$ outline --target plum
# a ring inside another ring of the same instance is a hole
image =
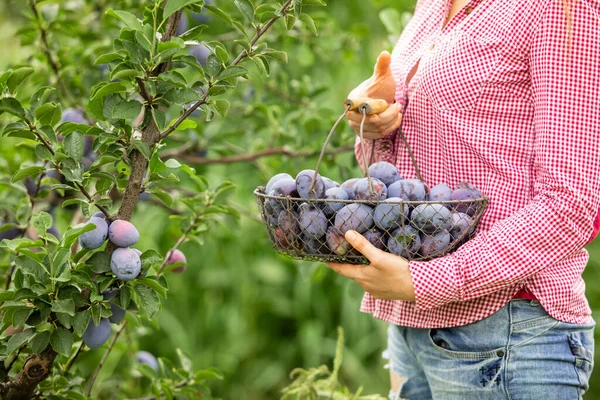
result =
[[[463,189],[467,189],[475,191],[479,191],[475,186],[467,182],[459,182],[455,187],[454,189],[456,190]]]
[[[114,289],[109,289],[103,292],[102,295],[104,300],[110,300],[120,294],[120,289],[116,288]]]
[[[418,231],[413,227],[409,225],[405,225],[404,227],[399,228],[392,233],[387,242],[388,250],[392,253],[407,258],[413,257],[418,254],[418,252],[421,246],[421,240]]]
[[[13,228],[8,228],[8,229],[1,232],[0,233],[0,241],[4,239],[11,240],[16,238],[21,234],[21,230],[20,229],[16,227],[11,227]]]
[[[385,231],[388,230],[394,230],[401,226],[403,221],[409,216],[409,208],[407,204],[397,204],[403,200],[399,198],[389,198],[377,206],[374,211],[374,222],[377,227]]]
[[[110,336],[111,330],[110,325],[110,321],[103,317],[100,321],[99,325],[95,325],[92,319],[91,319],[85,332],[82,337],[83,341],[90,349],[94,349],[100,347],[107,341]]]
[[[192,46],[190,46],[189,50],[189,54],[195,57],[199,64],[205,66],[208,58],[212,52],[211,51],[207,46],[201,43],[200,44]]]
[[[317,240],[303,235],[302,240],[302,245],[305,252],[312,255],[326,255],[331,253],[325,244],[324,244],[322,239]]]
[[[450,201],[452,197],[452,190],[447,185],[442,183],[435,186],[430,190],[429,195],[429,201]]]
[[[278,227],[274,232],[276,241],[278,245],[286,249],[293,250],[297,248],[297,239],[300,235],[301,231],[298,222],[298,214],[294,211],[288,211],[282,210],[279,215],[277,223]]]
[[[373,208],[363,204],[353,203],[345,206],[338,211],[335,218],[335,226],[340,232],[344,234],[349,230],[354,230],[360,233],[364,233],[374,225],[373,216]]]
[[[354,189],[354,197],[356,200],[377,201],[381,201],[387,199],[387,186],[380,180],[376,178],[371,178],[373,190],[372,193],[369,184],[369,178],[362,178],[355,184]]]
[[[285,178],[287,179],[294,180],[294,178],[290,175],[286,173],[279,173],[271,178],[268,182],[265,188],[265,193],[269,193],[272,189],[273,188],[273,184],[281,179]]]
[[[113,302],[109,302],[110,307],[111,309],[112,315],[108,318],[110,323],[117,324],[121,322],[124,318],[126,313],[126,310],[125,310],[114,303]]]
[[[97,227],[93,230],[88,232],[83,233],[79,238],[79,242],[82,248],[89,249],[95,249],[101,247],[107,238],[109,229],[108,225],[104,219],[96,217],[92,217],[85,225],[93,224]]]
[[[452,193],[452,200],[463,200],[480,199],[482,196],[481,192],[476,188],[471,185],[471,187],[458,187]],[[461,213],[465,213],[472,217],[475,213],[477,209],[479,202],[469,202],[465,203],[458,203],[453,205],[454,210]],[[462,184],[469,185],[464,183]]]
[[[446,249],[450,243],[451,239],[451,235],[448,231],[444,229],[432,235],[421,235],[421,254],[427,257],[437,255],[441,255]]]
[[[450,210],[441,204],[421,204],[412,211],[410,219],[413,225],[420,230],[427,233],[433,233],[437,231],[445,229],[448,230],[452,227],[452,215]]]
[[[199,13],[192,13],[191,16],[194,21],[198,23],[203,24],[210,22],[212,19],[212,15],[209,13],[203,8],[201,12]],[[215,4],[214,0],[204,0],[204,6],[208,6],[213,5]]]
[[[350,200],[354,199],[354,188],[355,184],[362,178],[352,178],[342,183],[340,187],[346,191]]]
[[[388,189],[388,197],[398,197],[410,201],[424,201],[427,199],[428,191],[428,187],[424,183],[417,179],[404,179],[393,183]]]
[[[371,165],[369,168],[369,174],[372,178],[376,178],[382,181],[388,187],[395,182],[399,180],[403,179],[399,173],[396,167],[392,164],[384,161],[380,161]]]
[[[384,237],[384,233],[376,229],[371,229],[363,234],[363,235],[372,245],[381,250],[385,250],[386,243]]]
[[[314,239],[321,239],[327,233],[328,220],[324,213],[319,209],[310,207],[302,206],[299,215],[299,224],[301,231],[308,237]]]
[[[141,260],[137,253],[131,249],[127,248],[118,248],[113,253],[111,257],[111,269],[117,278],[126,281],[134,279],[139,275],[141,268]]]
[[[111,242],[120,247],[128,247],[134,245],[139,239],[139,233],[133,224],[128,221],[122,220],[114,220],[111,224],[108,230],[109,238]]]
[[[177,28],[176,35],[179,36],[186,32],[188,30],[189,26],[189,22],[187,17],[185,13],[183,13],[180,18]]]
[[[469,235],[474,231],[473,221],[471,217],[466,213],[452,212],[452,226],[450,230],[450,233],[454,241],[466,232],[464,239],[468,239]]]
[[[168,265],[176,263],[183,263],[183,265],[179,267],[172,270],[172,272],[177,273],[181,273],[185,270],[187,261],[185,256],[183,252],[178,249],[175,249],[175,250],[171,252],[171,251],[168,252],[166,258],[167,258],[166,265]]]
[[[287,178],[283,177],[274,182],[271,186],[271,190],[267,192],[268,195],[280,197],[298,197],[298,192],[296,188],[296,181],[292,178]]]
[[[153,369],[153,370],[157,371],[159,367],[158,361],[155,356],[150,353],[151,352],[143,351],[138,351],[136,354],[136,359],[138,364],[143,364],[147,365]]]
[[[60,123],[68,122],[72,122],[80,124],[88,124],[88,122],[80,111],[73,108],[66,108],[63,112],[61,118]]]
[[[339,187],[334,187],[327,190],[325,194],[325,199],[334,200],[348,200],[348,196],[347,192],[343,189]],[[323,204],[323,210],[327,216],[331,217],[339,210],[344,207],[345,203],[341,202],[327,202]]]
[[[264,214],[267,220],[267,223],[271,226],[277,226],[278,222],[278,218],[279,214],[283,211],[283,207],[282,202],[274,199],[267,199],[264,204]]]
[[[93,217],[104,219],[108,225],[110,228],[110,226],[112,222],[111,220],[107,220],[105,215],[104,213],[99,211],[99,212],[94,213],[92,216]]]
[[[331,251],[340,256],[358,255],[359,254],[353,247],[345,238],[343,233],[333,226],[328,228],[326,236],[326,241],[328,246]]]
[[[325,183],[322,177],[318,174],[316,175],[316,179],[314,187],[312,191],[310,191],[312,183],[315,178],[315,170],[302,170],[296,177],[296,188],[300,197],[304,199],[310,199],[323,198],[325,194]]]
[[[325,191],[326,191],[332,188],[339,187],[340,185],[339,183],[334,181],[329,178],[325,177],[322,177],[323,180],[325,185]]]
[[[141,256],[143,253],[143,252],[137,249],[133,248],[130,250],[133,250],[137,255],[141,257]]]

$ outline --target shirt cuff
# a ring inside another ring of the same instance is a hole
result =
[[[424,262],[420,261],[409,261],[409,267],[414,286],[415,294],[415,307],[420,310],[426,310],[436,308],[452,302],[460,301],[460,289],[461,285],[460,274],[457,262],[451,254],[447,256]]]

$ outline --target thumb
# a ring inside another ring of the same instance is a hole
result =
[[[357,250],[373,263],[383,252],[374,246],[362,235],[352,230],[348,230],[345,235],[345,239]]]
[[[387,51],[383,51],[379,56],[376,62],[376,64],[374,70],[374,76],[382,76],[388,74],[390,70],[391,58],[391,54]]]

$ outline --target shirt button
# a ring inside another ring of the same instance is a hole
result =
[[[498,350],[497,352],[497,356],[500,357],[504,357],[505,353],[504,350]]]
[[[465,10],[465,14],[468,15],[473,11],[473,8],[471,7],[467,7]]]

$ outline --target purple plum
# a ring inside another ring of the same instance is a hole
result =
[[[118,248],[113,253],[111,257],[111,269],[117,278],[126,281],[134,279],[139,275],[141,268],[141,260],[137,253],[131,249],[127,248]]]
[[[331,253],[330,251],[324,243],[322,239],[317,240],[303,235],[302,240],[302,245],[305,252],[312,255],[327,255]]]
[[[457,240],[463,233],[467,233],[463,239],[468,239],[470,235],[474,230],[473,221],[471,217],[467,213],[452,212],[452,226],[450,230],[450,233],[453,239],[453,240]]]
[[[134,245],[139,239],[139,233],[133,224],[128,221],[122,220],[114,220],[111,224],[108,230],[109,240],[116,245],[120,247],[128,247]]]
[[[110,321],[105,318],[100,320],[99,325],[95,325],[92,319],[91,319],[85,332],[82,337],[83,341],[90,349],[94,349],[100,347],[107,341],[110,336],[111,330],[110,325]]]
[[[420,236],[417,230],[413,227],[409,225],[405,225],[404,227],[399,228],[392,233],[388,240],[387,245],[390,252],[396,255],[399,255],[405,258],[411,258],[418,254],[421,244]]]
[[[388,198],[382,203],[378,204],[374,211],[374,222],[377,227],[385,231],[390,230],[394,230],[402,226],[403,221],[405,221],[409,214],[409,208],[407,204],[400,204],[403,200],[399,198]]]
[[[147,365],[157,372],[159,365],[157,358],[149,352],[145,351],[138,351],[136,354],[136,359],[138,364],[143,364]]]
[[[126,312],[127,311],[112,302],[109,302],[110,307],[111,309],[112,315],[108,318],[110,323],[116,324],[120,323],[124,319]]]
[[[342,183],[340,187],[346,191],[348,195],[348,199],[353,200],[354,198],[354,187],[356,184],[361,178],[352,178]]]
[[[279,173],[271,178],[266,185],[265,189],[265,193],[269,193],[273,188],[274,183],[284,178],[291,180],[295,179],[289,174],[285,173]],[[294,180],[294,185],[295,183],[295,181]]]
[[[296,177],[296,186],[299,196],[304,199],[314,199],[323,198],[325,195],[325,184],[321,176],[317,173],[314,187],[311,192],[311,186],[315,177],[315,170],[302,170]]]
[[[399,180],[403,179],[399,173],[396,167],[392,164],[384,161],[380,161],[371,165],[369,168],[369,173],[372,178],[376,178],[382,181],[388,187],[395,182]]]
[[[428,187],[422,182],[416,179],[404,179],[393,183],[388,189],[388,197],[398,197],[410,201],[426,201],[428,194]]]
[[[339,230],[332,226],[328,228],[326,236],[326,241],[329,248],[336,254],[340,256],[358,255],[358,253],[352,246],[345,238],[344,235]]]
[[[427,233],[433,233],[440,230],[449,230],[452,226],[452,215],[449,209],[447,209],[443,204],[421,204],[412,211],[410,219],[413,225],[420,230]]]
[[[109,229],[108,225],[104,219],[96,217],[92,217],[85,225],[93,224],[97,227],[93,230],[88,232],[83,233],[79,238],[79,242],[82,248],[89,249],[95,249],[101,247],[107,239]]]
[[[335,226],[340,232],[344,234],[349,230],[354,230],[360,233],[364,233],[374,225],[373,216],[374,209],[364,204],[353,203],[345,206],[338,211],[335,218]]]
[[[68,122],[72,122],[80,124],[88,124],[88,122],[80,111],[73,108],[66,108],[63,112],[61,118],[60,123]]]
[[[464,187],[468,183],[462,183],[452,192],[452,200],[469,200],[480,199],[482,196],[481,192],[476,188],[470,185],[472,187]],[[470,216],[474,216],[478,206],[479,202],[467,202],[465,203],[458,203],[453,205],[455,211],[468,214]],[[460,185],[464,185],[462,188]]]
[[[435,256],[441,256],[447,248],[450,243],[451,239],[451,235],[448,231],[444,229],[432,235],[428,235],[424,234],[421,235],[421,254],[426,257]]]
[[[380,180],[376,178],[371,178],[373,192],[369,185],[369,178],[362,178],[355,184],[354,189],[354,197],[356,200],[377,201],[381,201],[385,200],[388,196],[387,186]]]
[[[208,58],[211,54],[211,50],[205,45],[201,43],[200,44],[192,46],[189,47],[189,54],[195,57],[199,64],[205,66]]]
[[[301,207],[299,215],[299,223],[301,231],[308,237],[314,239],[321,239],[327,233],[328,220],[324,213],[320,209],[308,207]]]
[[[21,230],[19,228],[13,227],[0,232],[0,241],[4,239],[11,240],[16,238],[21,234]]]
[[[381,250],[385,250],[386,244],[385,238],[384,237],[384,233],[376,229],[371,229],[363,234],[363,235],[372,245]]]
[[[295,247],[295,243],[300,234],[300,227],[298,222],[299,218],[298,214],[296,212],[283,210],[280,213],[278,217],[278,230],[276,233],[276,238],[279,244],[285,248],[291,249]]]
[[[323,180],[325,185],[325,191],[326,191],[332,188],[339,187],[340,187],[340,185],[339,183],[334,181],[329,178],[325,177],[322,177]]]
[[[442,183],[435,186],[430,190],[429,195],[429,201],[450,201],[452,197],[452,189],[447,186],[447,185]]]
[[[175,250],[171,252],[171,251],[168,252],[166,258],[167,258],[166,265],[168,265],[176,263],[183,263],[183,265],[179,267],[172,270],[173,273],[182,273],[186,268],[186,262],[187,262],[186,258],[184,254],[181,250],[177,249],[175,249]]]
[[[325,194],[325,199],[332,200],[348,200],[348,196],[347,192],[343,189],[339,187],[334,187],[327,190]],[[327,202],[323,204],[323,210],[327,216],[331,217],[339,210],[344,207],[345,203],[341,202]]]

